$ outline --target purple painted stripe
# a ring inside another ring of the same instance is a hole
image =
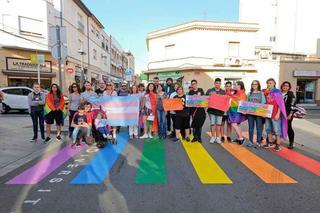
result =
[[[38,183],[50,174],[60,166],[78,153],[85,147],[83,144],[83,146],[75,148],[71,148],[70,146],[66,146],[66,147],[56,152],[44,159],[40,161],[32,167],[26,170],[17,176],[7,182],[6,184],[22,184],[27,185],[32,184],[36,184]]]

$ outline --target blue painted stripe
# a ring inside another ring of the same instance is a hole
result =
[[[112,168],[116,161],[128,142],[128,133],[121,133],[117,135],[117,145],[108,145],[97,153],[87,166],[81,170],[79,174],[69,183],[71,184],[101,184],[109,174]]]

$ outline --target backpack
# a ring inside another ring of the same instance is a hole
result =
[[[303,107],[297,106],[292,106],[292,108],[291,108],[293,112],[293,116],[294,118],[298,118],[300,119],[304,118],[307,113],[305,109]]]

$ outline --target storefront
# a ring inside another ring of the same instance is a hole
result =
[[[308,71],[294,70],[293,73],[293,77],[297,77],[297,81],[296,92],[297,103],[304,104],[314,104],[316,103],[317,85],[318,78],[320,78],[320,71]]]

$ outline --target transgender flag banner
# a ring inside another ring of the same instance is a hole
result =
[[[92,108],[95,109],[101,109],[106,112],[107,118],[107,123],[111,126],[133,126],[138,125],[139,117],[139,97],[137,96],[101,96],[103,97],[95,98],[91,98],[87,100],[92,104]]]

